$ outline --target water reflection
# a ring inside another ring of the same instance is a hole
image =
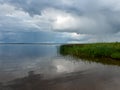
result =
[[[120,82],[119,84],[120,76],[119,78],[120,73],[116,72],[117,71],[111,72],[111,70],[109,70],[106,72],[105,72],[106,70],[101,70],[103,71],[99,70],[101,71],[96,73],[94,70],[94,72],[90,72],[86,74],[85,72],[88,72],[86,71],[73,72],[69,74],[68,73],[63,76],[55,78],[49,79],[44,79],[42,75],[38,74],[35,74],[34,71],[32,71],[28,72],[28,76],[22,78],[18,78],[8,82],[4,84],[1,83],[0,86],[0,90],[119,90],[120,88]],[[114,74],[116,73],[117,75]],[[109,72],[109,76],[108,74]]]
[[[119,84],[120,76],[120,72],[119,61],[113,62],[104,63],[97,60],[95,61],[85,60],[72,58],[68,56],[64,57],[60,55],[57,54],[57,46],[53,45],[1,45],[0,48],[0,90],[119,90],[120,88],[120,82]]]

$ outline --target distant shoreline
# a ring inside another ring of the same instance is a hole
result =
[[[66,43],[0,43],[0,45],[5,44],[44,44],[42,45],[46,44],[51,45],[58,44],[62,45]]]

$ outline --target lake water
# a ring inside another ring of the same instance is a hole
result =
[[[69,56],[63,56],[59,54],[59,45],[50,45],[30,44],[6,44],[4,45],[0,45],[0,90],[120,90],[120,68],[119,64],[115,64],[115,62],[120,63],[119,61],[114,61],[108,64],[103,64],[99,62],[88,61],[80,59],[76,59]]]

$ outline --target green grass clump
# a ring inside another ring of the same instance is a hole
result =
[[[114,53],[110,56],[115,59],[120,59],[120,52],[116,52],[118,53]]]
[[[92,44],[75,44],[61,45],[60,48],[60,53],[63,55],[71,55],[79,57],[87,57],[91,58],[89,57],[94,58],[105,58],[103,57],[107,58],[111,58],[120,59],[120,43],[96,43]]]

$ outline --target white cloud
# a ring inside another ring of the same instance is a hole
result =
[[[44,24],[44,18],[42,16],[38,15],[34,15],[33,17],[29,15],[29,13],[24,11],[20,8],[18,8],[10,4],[0,4],[0,19],[1,17],[0,25],[2,29],[6,30],[6,27],[8,31],[18,31],[20,27],[21,29],[21,31],[28,30],[26,31],[31,31],[31,27],[32,28],[37,28],[33,30],[32,31],[34,31],[46,27],[47,23],[46,25],[47,21],[46,20]],[[46,26],[41,26],[44,25]]]
[[[92,27],[96,27],[94,26],[96,25],[94,21],[86,17],[81,17],[69,15],[64,16],[60,15],[62,16],[57,16],[57,18],[53,24],[53,29],[62,30],[60,31],[64,30],[62,31],[67,30],[71,30],[72,31],[78,29],[79,29],[83,30],[84,28],[84,30],[90,28],[89,29]],[[88,25],[87,27],[85,26]]]
[[[68,38],[75,40],[80,40],[85,38],[89,36],[90,35],[82,34],[78,34],[74,32],[72,33],[65,32],[64,34],[63,32],[61,37]]]
[[[17,28],[27,27],[26,24],[25,22],[24,24],[24,20],[28,20],[31,19],[31,18],[27,12],[25,12],[21,9],[16,8],[16,7],[9,4],[0,4],[0,16],[1,22],[0,20],[1,27],[2,29],[6,29],[6,27],[8,31],[10,29],[11,31],[11,28],[13,32],[15,27],[16,29],[14,30],[17,30]]]
[[[15,8],[15,7],[12,6],[7,4],[0,4],[0,9],[1,13],[0,11],[1,14],[0,15],[3,15],[13,13],[13,12]]]
[[[69,13],[65,11],[58,10],[58,9],[49,8],[44,10],[43,9],[41,16],[45,20],[49,22],[52,28],[51,30],[56,31],[61,31],[66,32],[64,31],[69,32],[76,32],[74,31],[79,32],[83,32],[83,33],[88,31],[89,28],[90,30],[96,27],[96,21],[94,21],[94,19],[83,16],[79,16]],[[87,28],[86,26],[87,24]]]

